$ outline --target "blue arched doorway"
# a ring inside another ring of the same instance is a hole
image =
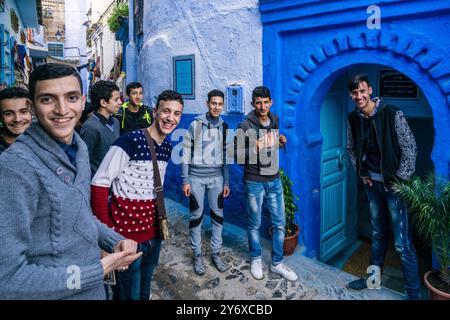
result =
[[[410,78],[421,88],[429,103],[433,114],[435,131],[433,151],[431,156],[436,172],[446,177],[449,175],[449,163],[448,152],[450,144],[450,132],[448,124],[450,120],[449,95],[450,89],[446,81],[449,67],[442,54],[426,41],[417,36],[403,34],[401,37],[392,33],[377,31],[369,34],[363,33],[351,36],[341,35],[322,45],[313,47],[310,51],[296,51],[290,58],[296,57],[296,62],[289,61],[282,69],[286,75],[281,81],[275,77],[265,77],[265,83],[270,87],[275,88],[275,99],[281,100],[276,106],[275,111],[282,115],[281,126],[290,141],[289,157],[296,160],[283,159],[283,164],[295,183],[294,190],[300,196],[298,220],[303,230],[301,240],[307,256],[314,257],[323,256],[321,249],[323,242],[321,226],[321,178],[322,174],[321,161],[323,145],[323,136],[320,129],[321,107],[328,92],[336,80],[355,66],[362,64],[378,64],[398,70]],[[297,46],[289,40],[292,34],[285,39],[277,41],[285,41],[284,46]],[[280,81],[284,85],[280,91]],[[338,240],[332,240],[332,246]]]

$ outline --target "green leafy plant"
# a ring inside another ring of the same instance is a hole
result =
[[[292,187],[293,185],[292,181],[282,169],[280,169],[280,176],[283,188],[285,211],[286,224],[285,231],[285,236],[292,236],[295,232],[295,213],[298,208],[295,201],[300,199],[293,193]]]
[[[437,259],[440,266],[439,275],[441,280],[445,283],[450,286],[450,189],[450,181],[441,179],[430,172],[423,179],[416,176],[411,179],[412,180],[395,183],[394,186],[398,191],[402,199],[408,204],[419,233],[432,245]]]
[[[126,3],[121,3],[113,9],[113,10],[107,21],[110,30],[114,33],[118,31],[120,26],[118,21],[118,17],[123,16],[128,16],[128,4]]]

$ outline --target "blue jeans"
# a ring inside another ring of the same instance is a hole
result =
[[[283,189],[280,177],[270,182],[266,182],[244,181],[244,187],[247,204],[248,221],[247,232],[251,259],[261,258],[261,248],[259,235],[259,231],[261,223],[262,206],[265,201],[271,215],[272,229],[272,264],[276,265],[282,262],[283,258],[283,247],[285,232],[285,215],[283,193]]]
[[[388,227],[388,212],[391,218],[394,237],[394,244],[396,252],[399,254],[402,265],[402,270],[406,286],[406,292],[409,299],[419,299],[420,281],[418,273],[418,265],[416,252],[412,242],[412,233],[409,225],[407,207],[393,191],[385,188],[382,182],[373,181],[373,186],[365,185],[365,188],[369,202],[371,215],[372,231],[372,240],[370,264],[379,266],[382,269],[387,251],[389,230]]]
[[[114,300],[149,300],[150,294],[152,277],[154,269],[158,265],[161,243],[161,239],[154,239],[138,244],[138,252],[142,251],[143,255],[130,264],[126,271],[118,272],[117,283],[114,287]]]

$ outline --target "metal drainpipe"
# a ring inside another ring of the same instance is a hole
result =
[[[134,81],[137,81],[137,62],[138,64],[137,57],[137,51],[135,42],[134,37],[134,0],[128,1],[129,7],[129,17],[128,21],[129,27],[129,40],[128,44],[126,48],[126,70],[127,68],[126,77],[126,82],[127,84]]]

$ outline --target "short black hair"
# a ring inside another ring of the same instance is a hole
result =
[[[211,98],[216,96],[221,97],[224,99],[224,94],[221,90],[215,89],[213,90],[212,90],[208,93],[207,98],[208,96],[208,103],[211,99]]]
[[[113,91],[120,91],[118,87],[114,82],[110,81],[100,80],[95,83],[92,87],[90,91],[90,99],[94,110],[98,110],[101,106],[100,103],[103,98],[105,101],[109,101],[109,99],[111,99]]]
[[[82,114],[80,118],[80,121],[83,122],[87,120],[89,113],[93,112],[94,110],[93,106],[91,102],[86,101],[85,106],[85,107],[82,112]]]
[[[254,89],[252,93],[252,101],[254,102],[256,98],[256,97],[265,98],[269,98],[271,101],[271,94],[269,88],[268,88],[264,86],[259,86],[255,88]]]
[[[8,99],[12,99],[23,98],[30,99],[28,90],[25,89],[21,87],[9,87],[0,91],[0,109],[2,100]]]
[[[165,90],[158,96],[156,105],[155,110],[157,110],[160,104],[160,101],[178,101],[184,108],[184,102],[182,96],[177,92],[173,90]]]
[[[138,82],[133,82],[129,83],[126,87],[126,92],[127,96],[129,96],[131,92],[132,89],[143,88],[142,84]]]
[[[77,78],[80,86],[80,91],[83,92],[82,81],[80,75],[76,69],[69,65],[64,64],[50,63],[39,65],[31,74],[29,81],[29,91],[31,100],[34,102],[36,86],[38,81],[57,79],[69,76],[73,76]]]
[[[368,74],[364,74],[360,73],[362,74],[357,74],[351,77],[348,84],[348,91],[350,92],[356,89],[358,89],[360,83],[365,82],[366,82],[369,87],[370,85],[369,79],[367,75]]]

